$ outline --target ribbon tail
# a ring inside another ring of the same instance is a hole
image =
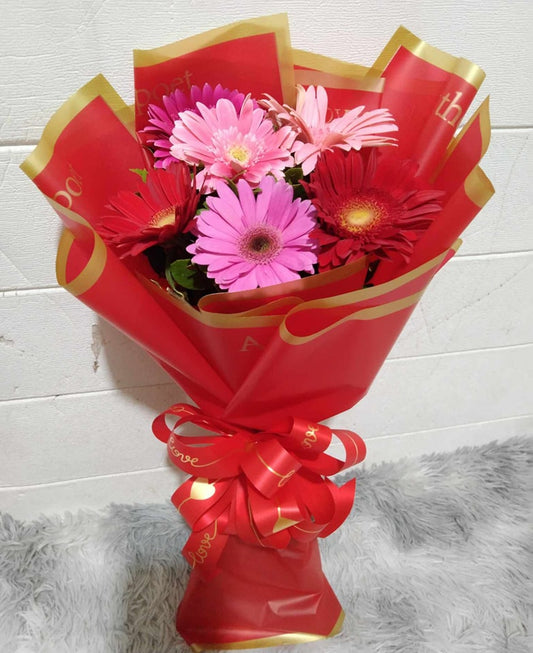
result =
[[[328,480],[328,486],[333,498],[335,509],[333,516],[331,520],[320,534],[319,537],[324,538],[328,536],[336,530],[346,519],[350,513],[355,499],[356,483],[355,477],[340,487]]]
[[[182,553],[192,567],[193,568],[199,567],[203,575],[207,578],[213,577],[217,572],[217,565],[228,540],[228,536],[220,532],[218,521],[212,524],[210,528],[192,532],[183,549]]]

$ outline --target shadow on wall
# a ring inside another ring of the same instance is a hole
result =
[[[171,378],[148,353],[117,329],[100,317],[95,315],[95,322],[92,326],[92,332],[91,347],[93,355],[93,370],[95,374],[107,373],[116,388],[126,395],[150,408],[155,416],[173,404],[179,402],[191,402],[188,397],[178,384],[174,382]]]

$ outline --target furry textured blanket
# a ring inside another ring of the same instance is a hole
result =
[[[533,570],[531,518],[533,439],[518,438],[481,447],[357,469],[358,489],[354,511],[343,527],[322,543],[324,568],[347,613],[343,634],[333,639],[273,651],[293,651],[297,653],[527,653],[533,649],[528,633]],[[21,524],[5,513],[0,520],[0,653],[180,653],[189,650],[174,632],[174,614],[187,580],[187,566],[179,553],[188,533],[176,510],[169,505],[112,505],[100,512],[42,518]]]

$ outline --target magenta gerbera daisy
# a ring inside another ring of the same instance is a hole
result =
[[[197,176],[197,186],[212,189],[217,179],[234,180],[244,179],[253,187],[257,186],[265,175],[270,174],[281,180],[283,169],[294,164],[290,151],[295,137],[289,126],[276,130],[262,109],[255,108],[252,99],[245,99],[240,111],[236,110],[235,105],[227,99],[220,99],[214,108],[210,109],[201,103],[196,104],[201,115],[186,111],[179,114],[180,120],[176,122],[170,139],[172,144],[171,153],[174,157],[192,164],[200,164],[205,167]]]
[[[162,244],[172,239],[178,234],[190,230],[200,197],[195,188],[188,166],[181,162],[176,162],[168,170],[152,169],[147,176],[146,183],[139,181],[137,192],[122,191],[112,198],[107,208],[109,212],[100,219],[98,230],[104,240],[115,248],[120,257],[133,256],[156,244]]]
[[[296,165],[301,165],[304,175],[309,174],[315,167],[320,153],[334,148],[339,148],[346,151],[352,149],[358,150],[363,147],[393,144],[396,139],[384,135],[398,130],[391,113],[385,109],[366,111],[364,106],[357,107],[347,112],[342,116],[327,122],[328,98],[326,90],[320,86],[309,86],[306,90],[298,84],[296,108],[294,109],[287,105],[280,105],[273,97],[266,95],[267,99],[260,102],[268,111],[270,116],[277,124],[290,126],[295,132],[296,139],[292,149]]]
[[[152,104],[148,105],[148,120],[149,124],[142,132],[148,135],[147,142],[155,147],[154,155],[155,159],[155,167],[167,168],[170,164],[176,160],[170,153],[171,144],[169,139],[176,121],[179,117],[179,113],[190,110],[198,114],[197,103],[201,103],[208,108],[214,107],[219,99],[226,98],[235,106],[236,110],[240,111],[245,98],[244,94],[236,90],[230,90],[223,87],[220,83],[214,87],[206,83],[203,87],[193,85],[188,94],[176,89],[169,95],[162,98],[163,106]]]
[[[238,196],[223,182],[215,181],[216,196],[207,198],[208,209],[199,213],[195,228],[199,236],[196,242],[186,249],[193,255],[192,262],[207,267],[207,276],[215,281],[220,288],[235,291],[254,289],[298,279],[302,270],[312,275],[316,261],[317,242],[310,235],[316,226],[315,211],[309,200],[293,199],[293,188],[284,181],[277,181],[270,175],[261,180],[257,197],[246,181],[240,180],[237,184]]]
[[[424,186],[416,176],[417,165],[409,160],[398,160],[394,157],[380,156],[377,150],[373,149],[368,153],[335,151],[324,153],[320,158],[309,182],[304,185],[316,209],[321,228],[315,233],[320,245],[319,270],[324,271],[347,263],[366,254],[383,259],[390,259],[398,256],[407,262],[413,251],[414,243],[429,226],[442,207],[438,200],[444,196],[444,192]]]

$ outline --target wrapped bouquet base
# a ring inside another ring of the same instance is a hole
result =
[[[317,538],[329,536],[348,516],[355,497],[355,479],[339,487],[330,478],[365,458],[364,442],[354,432],[330,429],[320,422],[351,408],[364,396],[432,278],[458,250],[460,234],[494,192],[479,163],[489,144],[488,102],[484,102],[456,136],[455,132],[485,76],[475,64],[436,50],[401,27],[370,69],[291,49],[286,15],[243,21],[158,49],[134,52],[136,107],[127,106],[102,76],[96,77],[65,103],[51,119],[38,146],[22,166],[64,222],[66,228],[57,252],[58,283],[142,346],[183,389],[196,405],[177,404],[155,419],[153,433],[167,445],[169,457],[189,477],[171,498],[192,530],[183,552],[192,567],[190,581],[177,615],[177,629],[194,650],[253,648],[310,641],[334,635],[342,625],[343,611],[322,571]]]
[[[343,621],[342,608],[322,571],[317,536],[323,537],[337,528],[350,511],[355,491],[355,479],[339,487],[328,479],[328,475],[364,459],[367,450],[360,437],[348,431],[332,431],[327,427],[304,420],[292,419],[264,432],[235,426],[218,419],[207,417],[193,406],[177,404],[158,417],[153,424],[154,435],[167,443],[170,460],[192,476],[173,495],[172,500],[192,528],[192,533],[183,550],[192,567],[191,577],[177,614],[177,630],[195,650],[245,648],[311,641],[338,633]],[[341,461],[324,453],[335,436],[345,448],[345,459]],[[190,437],[177,430],[191,423],[208,431],[210,435]],[[179,417],[172,426],[169,417]]]
[[[322,571],[317,542],[291,544],[288,548],[281,550],[262,548],[244,543],[237,537],[230,537],[219,562],[219,570],[214,578],[206,579],[199,568],[193,569],[186,591],[177,613],[177,629],[194,651],[211,650],[242,649],[308,642],[332,636],[340,632],[344,617],[341,606]]]

